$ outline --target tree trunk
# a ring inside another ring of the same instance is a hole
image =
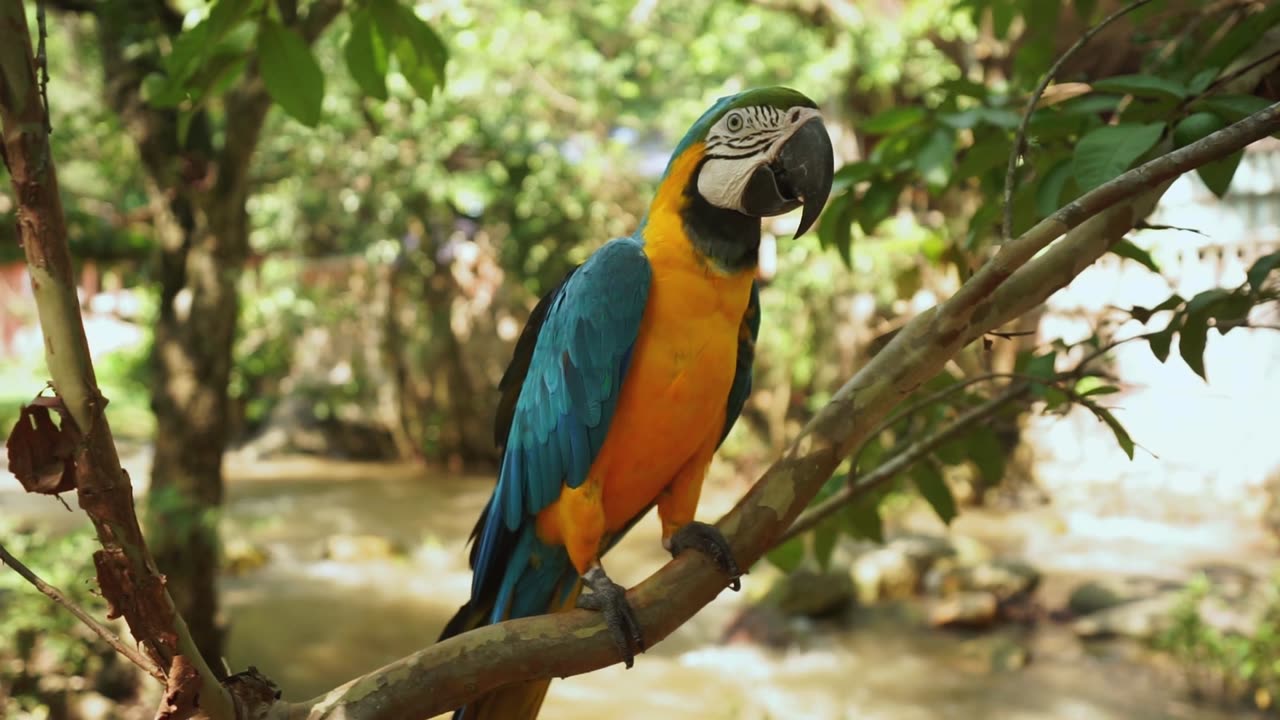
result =
[[[247,234],[243,191],[224,197],[208,198],[184,227],[170,211],[158,228],[161,243],[160,304],[154,332],[152,406],[157,421],[151,486],[148,498],[147,536],[157,563],[168,579],[168,587],[180,612],[187,618],[196,643],[215,670],[221,667],[222,632],[217,618],[218,512],[223,498],[222,459],[231,423],[230,403],[227,394],[238,311],[237,285],[247,254]]]
[[[215,148],[208,118],[202,111],[193,116],[185,144],[178,142],[178,112],[149,106],[141,99],[142,78],[160,66],[158,56],[129,53],[141,34],[154,33],[156,26],[177,34],[181,22],[156,6],[119,3],[98,14],[98,39],[102,49],[107,102],[122,120],[137,145],[146,171],[159,251],[160,307],[154,330],[152,408],[158,422],[146,520],[148,541],[179,612],[186,618],[197,647],[216,672],[221,672],[222,636],[218,616],[216,581],[219,560],[217,522],[223,495],[222,456],[228,441],[231,409],[227,394],[238,311],[237,285],[248,256],[247,198],[249,164],[271,101],[254,72],[225,95],[227,146]]]

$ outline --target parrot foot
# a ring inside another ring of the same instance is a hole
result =
[[[730,579],[729,588],[737,592],[741,587],[739,578],[742,574],[733,556],[732,551],[725,537],[715,526],[693,520],[676,531],[667,544],[673,558],[677,556],[685,549],[694,549],[708,556]]]
[[[576,607],[602,612],[607,626],[627,668],[632,668],[635,654],[644,652],[645,648],[643,636],[640,625],[632,608],[625,597],[626,589],[609,579],[599,564],[589,568],[583,578],[592,593],[579,595]]]

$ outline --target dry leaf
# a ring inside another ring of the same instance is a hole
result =
[[[1092,88],[1088,83],[1076,82],[1069,82],[1065,83],[1056,83],[1050,86],[1043,92],[1036,105],[1037,108],[1051,106],[1071,99],[1090,92]]]
[[[37,397],[31,404],[23,406],[7,441],[9,467],[27,492],[55,495],[75,489],[74,468],[74,454],[80,437],[73,422],[67,419],[62,401],[55,397]],[[55,423],[50,410],[56,410],[62,418],[61,426]]]

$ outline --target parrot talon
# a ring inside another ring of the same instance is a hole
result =
[[[671,537],[669,549],[673,558],[679,555],[684,549],[694,549],[708,556],[730,579],[728,587],[735,592],[741,589],[740,578],[742,574],[726,538],[715,526],[693,520],[682,527]]]
[[[641,628],[634,611],[625,597],[626,589],[611,581],[604,572],[603,568],[598,565],[589,569],[583,578],[592,593],[579,595],[577,607],[601,612],[627,669],[633,666],[635,654],[645,652],[645,645]]]

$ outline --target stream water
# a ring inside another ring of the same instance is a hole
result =
[[[1176,680],[1122,653],[1088,652],[1063,628],[1042,625],[1033,631],[1009,628],[979,635],[931,631],[889,612],[864,612],[850,625],[814,628],[793,648],[778,652],[746,644],[722,645],[718,639],[748,594],[725,593],[667,640],[638,659],[632,671],[617,666],[552,684],[542,717],[553,720],[706,719],[921,720],[943,718],[1009,720],[1227,720],[1240,714],[1191,705]],[[432,642],[469,591],[464,543],[490,488],[485,478],[424,478],[421,470],[400,466],[347,466],[309,461],[305,465],[233,470],[223,535],[230,542],[246,539],[265,550],[270,559],[262,568],[223,579],[224,609],[231,622],[228,658],[233,669],[254,664],[282,687],[286,699],[303,700]],[[643,579],[665,561],[654,518],[647,518],[605,561],[617,581],[628,585]],[[325,558],[327,537],[376,534],[406,548],[406,554],[355,562]],[[64,526],[78,518],[37,498],[27,500],[5,490],[0,499],[6,510]],[[992,670],[991,656],[1003,644],[1025,648],[1031,661],[1015,670]],[[704,514],[713,518],[732,501],[734,492],[722,488],[708,493]]]

